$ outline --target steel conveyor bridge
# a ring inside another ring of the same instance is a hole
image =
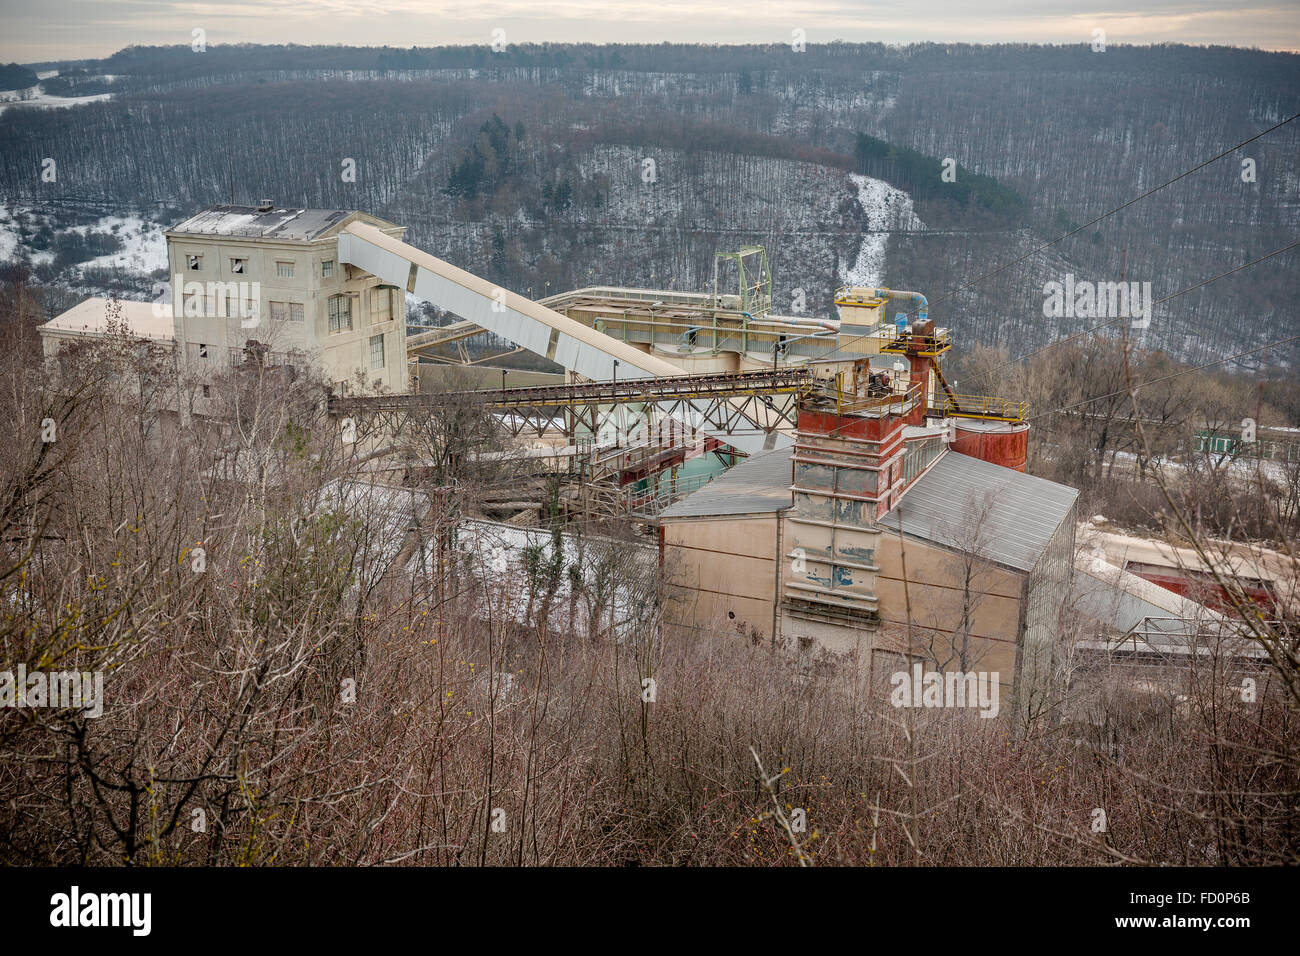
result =
[[[338,234],[338,261],[377,276],[385,283],[407,291],[461,317],[465,321],[504,338],[583,377],[602,384],[618,378],[620,387],[644,379],[682,379],[681,369],[518,294],[513,293],[363,223],[352,222]],[[789,425],[789,417],[774,410],[775,403],[745,394],[722,395],[716,391],[696,397],[688,396],[679,388],[656,403],[664,415],[686,417],[685,422],[706,434],[746,454],[792,444],[792,438],[778,430]],[[418,409],[420,396],[395,396],[384,401],[410,400],[406,414]],[[368,411],[389,414],[400,408],[373,406]],[[592,400],[571,406],[592,405]]]
[[[717,433],[724,442],[738,448],[736,439],[753,438],[756,421],[764,421],[764,428],[794,429],[797,397],[813,388],[816,380],[809,369],[797,368],[691,376],[679,374],[659,378],[421,394],[348,397],[330,396],[330,415],[376,420],[395,434],[412,418],[424,417],[430,408],[469,402],[503,413],[502,418],[513,437],[528,433],[540,435],[553,428],[572,433],[584,426],[592,435],[600,431],[602,409],[638,404],[711,435]]]

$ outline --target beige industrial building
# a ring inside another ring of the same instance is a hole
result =
[[[1047,665],[1074,556],[1077,490],[944,449],[902,492],[897,503],[868,529],[874,545],[865,553],[845,544],[855,539],[847,526],[820,525],[825,534],[819,548],[808,535],[809,510],[797,500],[798,464],[789,448],[754,456],[662,513],[660,534],[664,571],[673,599],[669,616],[680,622],[703,623],[799,648],[813,646],[852,657],[880,671],[893,672],[908,658],[938,668],[997,672],[1006,691],[1028,661]],[[908,647],[908,605],[913,643]]]
[[[935,420],[960,400],[969,415],[1012,418],[1023,414],[949,394],[939,409],[934,406],[935,379],[947,389],[933,357],[947,346],[944,331],[921,325],[884,348],[909,356],[907,371],[887,380],[877,373],[838,379],[834,389],[806,397],[799,407],[794,446],[754,456],[660,514],[661,558],[676,604],[671,615],[803,650],[815,647],[857,660],[872,672],[891,673],[910,661],[938,670],[995,672],[1006,691],[1023,678],[1036,687],[1051,672],[1075,550],[1078,491],[1022,472],[1022,453],[1004,443],[978,445],[993,461],[962,454],[951,447],[965,440],[960,428]],[[1024,443],[1024,428],[1008,433],[1007,442]]]
[[[226,367],[245,361],[251,348],[277,356],[308,355],[334,384],[372,391],[406,392],[405,292],[339,260],[339,233],[350,223],[363,222],[399,239],[405,229],[356,210],[278,209],[268,202],[257,207],[215,205],[166,231],[176,347],[186,369]]]
[[[316,365],[339,392],[406,392],[408,387],[404,291],[342,260],[338,250],[340,232],[353,223],[365,223],[387,236],[400,238],[405,228],[357,211],[279,208],[265,202],[257,206],[217,205],[208,208],[166,231],[171,303],[121,302],[114,310],[105,299],[89,299],[41,326],[44,353],[54,355],[66,342],[105,337],[115,319],[124,334],[171,347],[199,411],[221,373],[249,362],[281,366]]]

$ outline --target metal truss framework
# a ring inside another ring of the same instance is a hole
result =
[[[432,408],[469,401],[499,411],[502,422],[512,437],[558,430],[572,436],[582,432],[599,434],[616,410],[631,407],[638,418],[678,421],[692,428],[704,428],[726,434],[754,434],[756,422],[763,422],[767,434],[795,428],[797,396],[814,388],[813,374],[807,369],[780,369],[748,372],[531,387],[389,396],[349,397],[329,396],[329,411],[335,417],[366,418],[398,435],[409,421],[426,417]]]

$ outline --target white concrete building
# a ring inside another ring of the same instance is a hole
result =
[[[209,365],[213,373],[259,355],[269,364],[289,366],[309,358],[341,392],[406,392],[405,290],[381,283],[381,279],[338,261],[339,230],[352,222],[364,222],[397,239],[406,229],[358,211],[283,208],[266,203],[257,206],[214,205],[166,231],[176,347],[183,368],[199,381]]]
[[[171,301],[145,302],[89,298],[40,327],[44,353],[53,358],[66,343],[105,338],[113,329],[134,339],[144,339],[174,349],[177,368],[201,408],[222,373],[252,360],[275,366],[317,366],[339,393],[405,392],[408,388],[404,291],[338,258],[338,235],[345,225],[362,222],[395,239],[403,235],[404,228],[357,211],[277,208],[266,202],[258,206],[214,205],[166,231]]]

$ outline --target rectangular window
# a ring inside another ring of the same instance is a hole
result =
[[[294,262],[277,261],[276,265],[278,278],[294,278]]]
[[[370,337],[369,341],[370,345],[370,365],[371,369],[383,369],[385,364],[384,355],[384,334],[378,334]]]
[[[201,386],[202,394],[203,398],[210,398],[210,386],[206,384]]]
[[[247,259],[245,258],[231,258],[231,272],[234,274],[244,274],[246,269]]]
[[[193,271],[200,271],[201,269],[202,255],[194,254],[190,254],[186,256],[188,270]]]
[[[301,303],[294,302],[289,304],[289,315],[290,321],[297,322],[304,322],[304,305]]]
[[[288,320],[288,310],[287,303],[274,301],[270,301],[269,305],[270,309],[271,320],[273,324],[279,324]]]
[[[372,303],[372,324],[381,324],[389,321],[391,317],[391,303],[390,290],[383,288],[376,288],[371,291]]]
[[[199,357],[205,359],[208,357],[208,348],[207,344],[201,343],[199,345]]]
[[[328,299],[329,332],[334,333],[352,330],[351,305],[350,296],[335,296]]]
[[[321,277],[332,277],[334,274],[334,260],[327,260],[321,262]]]

